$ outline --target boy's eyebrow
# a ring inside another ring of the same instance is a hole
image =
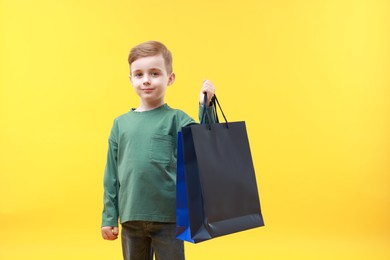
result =
[[[161,71],[163,69],[159,68],[151,68],[148,70],[157,70]]]
[[[151,71],[162,71],[162,69],[160,68],[155,68],[153,67],[146,70]],[[144,71],[141,69],[136,69],[130,72],[133,73],[141,71]]]

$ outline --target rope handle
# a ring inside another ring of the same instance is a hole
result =
[[[227,128],[229,128],[228,121],[226,117],[218,100],[216,95],[215,94],[211,100],[211,105],[213,105],[216,118],[216,122],[219,123],[219,120],[217,110],[217,104],[221,112],[223,117],[225,121],[226,127]],[[209,123],[207,124],[209,129],[211,129],[211,123],[210,125],[211,119],[210,121],[211,117],[208,112],[207,109],[207,93],[204,93],[203,111],[200,124],[204,124],[204,120],[206,115]]]

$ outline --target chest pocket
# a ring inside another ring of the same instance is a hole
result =
[[[169,135],[153,135],[150,141],[149,152],[150,160],[154,162],[167,164],[166,163],[171,163],[173,153],[174,151],[174,146],[173,137]]]

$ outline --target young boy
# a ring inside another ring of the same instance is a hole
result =
[[[124,259],[139,260],[152,259],[153,250],[158,260],[178,260],[184,259],[184,243],[175,237],[176,158],[177,132],[183,127],[196,122],[182,111],[170,108],[164,101],[167,86],[174,84],[175,76],[172,70],[172,56],[170,52],[161,42],[149,41],[135,46],[131,51],[128,58],[130,69],[130,80],[136,93],[140,98],[140,103],[138,107],[115,119],[109,138],[109,145],[104,178],[104,205],[101,230],[103,238],[107,240],[115,240],[118,236],[118,218],[122,226],[121,238]],[[201,87],[199,102],[203,104],[204,93],[207,93],[209,103],[215,92],[215,87],[210,81],[206,80]]]

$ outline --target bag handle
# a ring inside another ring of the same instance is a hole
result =
[[[219,123],[218,115],[217,114],[217,109],[216,104],[217,104],[220,110],[225,121],[227,128],[228,126],[228,121],[226,117],[218,100],[216,95],[214,95],[212,99],[212,102],[214,106],[214,110],[216,115],[217,122]]]
[[[223,117],[225,121],[226,127],[227,128],[229,128],[228,121],[226,117],[218,100],[216,95],[215,94],[211,100],[211,105],[213,105],[216,118],[216,122],[219,123],[219,120],[217,110],[217,104],[221,112]],[[211,123],[210,125],[211,119],[210,121],[211,117],[208,112],[207,109],[207,93],[204,93],[203,111],[200,124],[203,124],[204,122],[205,117],[206,115],[209,123],[207,124],[209,129],[211,129]]]
[[[207,99],[207,94],[205,91],[204,95],[204,99],[203,106],[202,116],[201,119],[200,124],[204,124],[204,121],[206,115],[208,120],[210,123],[210,116],[207,110],[207,105],[206,107]]]

